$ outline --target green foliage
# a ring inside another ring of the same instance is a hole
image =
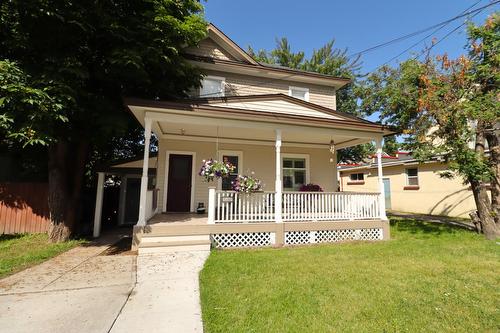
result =
[[[384,67],[369,76],[360,88],[361,106],[362,112],[369,114],[379,112],[382,122],[395,126],[406,134],[405,147],[414,151],[414,155],[423,161],[435,155],[449,162],[450,169],[469,181],[487,182],[493,178],[492,165],[485,155],[474,151],[470,146],[477,136],[481,137],[485,131],[491,131],[500,118],[500,107],[498,98],[499,74],[499,45],[500,35],[498,14],[494,14],[482,27],[469,26],[469,57],[462,57],[451,61],[446,55],[428,59],[422,63],[413,59],[401,63],[398,68]],[[484,139],[477,144],[485,145]]]
[[[47,145],[53,139],[48,133],[55,122],[67,122],[68,119],[61,113],[62,105],[50,94],[54,87],[49,85],[37,87],[37,84],[30,82],[30,77],[23,72],[15,63],[8,61],[0,61],[0,133],[7,139],[22,142],[25,146],[38,144]]]
[[[71,2],[60,0],[12,0],[0,3],[0,58],[2,62],[1,73],[0,118],[3,133],[9,138],[27,144],[46,144],[62,140],[71,142],[85,140],[89,141],[93,149],[108,147],[109,141],[133,132],[133,141],[138,126],[124,110],[122,96],[135,96],[147,98],[161,98],[183,96],[188,89],[199,84],[200,72],[183,59],[179,51],[183,47],[194,45],[206,34],[206,24],[200,15],[202,8],[201,4],[193,0],[179,2],[168,0],[87,1]]]

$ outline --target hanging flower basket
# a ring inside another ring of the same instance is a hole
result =
[[[258,192],[262,191],[262,184],[260,180],[255,178],[251,176],[242,175],[238,175],[235,181],[232,182],[232,189],[237,192],[246,193],[251,193]]]
[[[210,182],[217,178],[222,178],[227,177],[236,169],[233,165],[229,163],[220,162],[212,159],[207,160],[203,160],[201,168],[199,172],[199,175],[205,178],[205,181]]]

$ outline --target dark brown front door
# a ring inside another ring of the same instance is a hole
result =
[[[185,155],[171,154],[169,158],[168,185],[167,194],[167,212],[190,212],[191,193],[192,171],[192,155]]]

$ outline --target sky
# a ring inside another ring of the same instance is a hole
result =
[[[455,0],[381,0],[377,1],[361,0],[310,0],[306,1],[282,0],[209,0],[204,2],[206,19],[214,24],[245,50],[249,45],[256,49],[273,49],[276,43],[276,38],[287,37],[291,45],[293,51],[304,51],[309,56],[313,49],[321,47],[333,38],[337,48],[348,49],[349,55],[444,21],[463,13],[466,9],[476,3],[472,10],[494,2],[490,0]],[[362,73],[370,72],[432,32],[431,30],[414,37],[362,55]],[[447,53],[453,57],[463,54],[466,41],[466,25],[464,25],[433,48],[434,53]],[[390,63],[394,65],[400,60],[404,60],[412,56],[412,52],[420,52],[426,45],[430,45],[433,37],[438,40],[463,23],[467,18],[461,18],[449,24]],[[470,19],[476,23],[484,22],[485,18],[495,10],[500,11],[500,4],[495,4]]]

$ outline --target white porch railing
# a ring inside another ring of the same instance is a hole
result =
[[[380,219],[379,193],[359,193],[337,192],[285,192],[283,195],[283,221],[326,221],[349,220]]]
[[[271,222],[275,220],[274,204],[275,198],[275,193],[271,192],[253,193],[249,194],[230,191],[216,191],[215,198],[215,215],[214,219],[215,223],[260,222]],[[213,209],[211,206],[209,209]]]
[[[287,222],[314,221],[368,220],[381,218],[379,193],[320,192],[283,192],[282,197],[282,221]],[[232,191],[212,191],[213,198],[209,202],[209,223],[239,223],[248,222],[252,223],[265,222],[273,222],[277,221],[275,207],[276,192],[267,192],[246,194]]]

